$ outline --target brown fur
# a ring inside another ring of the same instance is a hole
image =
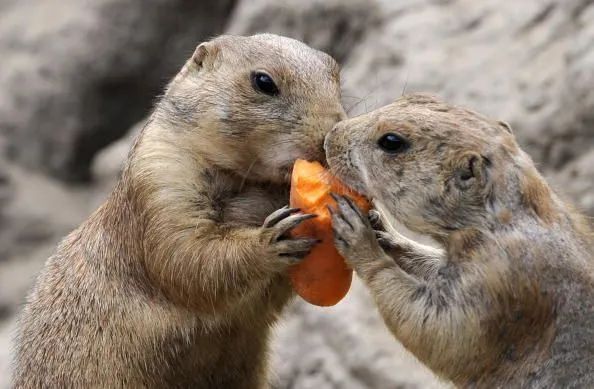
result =
[[[414,232],[427,234],[443,245],[443,249],[428,248],[393,232],[374,231],[367,220],[343,198],[333,220],[339,250],[369,287],[390,330],[418,358],[439,375],[463,387],[593,387],[594,382],[594,260],[592,256],[591,235],[582,220],[552,192],[527,155],[518,147],[508,126],[463,108],[451,106],[427,95],[405,96],[393,104],[362,116],[339,123],[326,139],[325,146],[331,170],[350,185],[372,198],[387,220],[394,217]],[[386,133],[398,134],[408,140],[410,147],[400,153],[389,154],[378,145],[378,140]]]
[[[527,207],[533,210],[536,215],[545,223],[552,223],[558,215],[555,211],[549,188],[533,167],[531,167],[527,169],[526,168],[520,180],[520,189],[523,203]]]
[[[223,36],[201,45],[170,85],[132,149],[118,185],[104,205],[61,243],[55,255],[49,259],[22,313],[16,345],[14,387],[19,388],[48,387],[136,387],[253,388],[266,386],[266,358],[269,329],[293,293],[284,274],[287,267],[313,245],[310,239],[278,239],[278,235],[302,220],[296,214],[271,223],[269,215],[288,202],[288,177],[294,158],[320,158],[324,136],[336,121],[345,116],[340,101],[337,65],[330,57],[291,39],[266,34],[249,37]],[[255,90],[250,81],[250,71],[266,70],[281,89],[279,96],[269,96]]]

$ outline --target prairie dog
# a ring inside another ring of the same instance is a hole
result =
[[[339,209],[333,216],[337,248],[368,286],[389,329],[404,346],[437,374],[462,387],[511,388],[594,387],[594,263],[590,231],[582,219],[555,195],[536,169],[529,156],[519,148],[508,125],[482,116],[465,108],[452,106],[426,95],[411,95],[370,113],[339,123],[327,136],[325,146],[330,170],[348,184],[377,203],[390,216],[401,222],[412,231],[430,236],[442,245],[441,249],[428,248],[402,236],[374,231],[369,221],[345,198],[339,199]]]
[[[286,266],[297,261],[316,243],[311,239],[289,239],[284,234],[309,216],[281,206],[287,204],[290,171],[295,158],[322,159],[324,135],[345,115],[340,102],[339,69],[334,59],[293,39],[267,34],[248,37],[222,36],[200,45],[168,87],[131,151],[120,180],[107,202],[60,244],[56,254],[48,260],[23,311],[17,335],[14,387],[135,387],[254,388],[266,386],[266,366],[269,329],[293,293],[285,275]]]

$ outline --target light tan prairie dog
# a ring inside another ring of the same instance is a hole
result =
[[[331,57],[292,39],[266,34],[248,37],[222,36],[200,45],[170,85],[132,149],[119,183],[105,204],[60,244],[56,254],[48,260],[23,311],[16,340],[14,387],[130,387],[254,388],[266,386],[266,366],[269,329],[293,293],[284,274],[288,266],[301,258],[315,242],[311,239],[289,239],[284,234],[309,216],[286,208],[290,170],[296,158],[322,159],[324,135],[345,115],[341,105],[338,66]]]
[[[379,240],[367,219],[346,198],[341,198],[333,220],[337,247],[368,286],[389,329],[404,346],[437,374],[462,387],[501,388],[594,388],[594,264],[591,234],[581,218],[556,196],[535,168],[529,156],[519,148],[508,126],[466,109],[449,105],[426,95],[411,95],[370,113],[340,123],[327,136],[325,146],[331,171],[348,184],[375,201],[387,215],[401,222],[412,231],[430,236],[442,245],[443,249],[433,249],[399,235],[379,232]]]

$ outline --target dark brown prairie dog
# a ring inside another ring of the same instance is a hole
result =
[[[131,387],[253,388],[266,386],[266,359],[269,329],[292,293],[284,273],[288,265],[302,256],[315,243],[310,239],[284,239],[284,234],[306,217],[286,208],[290,169],[295,158],[321,158],[324,135],[345,115],[341,105],[338,66],[331,57],[292,39],[267,34],[248,37],[222,36],[201,45],[170,84],[132,150],[119,183],[105,204],[61,243],[55,255],[49,259],[23,311],[16,340],[14,387]]]
[[[411,95],[370,113],[339,123],[326,138],[325,146],[330,169],[347,183],[374,200],[384,214],[399,220],[412,231],[433,237],[444,249],[432,249],[399,235],[380,232],[378,240],[369,222],[343,197],[339,202],[340,211],[334,214],[337,247],[369,288],[389,329],[414,355],[439,375],[462,387],[594,388],[594,266],[590,232],[578,216],[554,194],[535,168],[529,156],[519,148],[508,126],[463,108],[452,106],[425,95]]]

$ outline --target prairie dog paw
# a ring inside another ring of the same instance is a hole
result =
[[[345,196],[341,196],[332,194],[337,204],[337,210],[328,207],[332,218],[332,227],[334,235],[334,243],[340,253],[347,261],[352,266],[358,262],[369,260],[374,258],[382,253],[381,249],[376,238],[376,234],[372,227],[368,219],[352,200]]]
[[[302,259],[310,252],[314,245],[320,242],[318,239],[306,237],[292,237],[289,235],[290,231],[305,221],[316,217],[318,215],[300,213],[300,209],[286,206],[269,215],[264,221],[261,232],[263,242],[271,253],[275,258],[276,262],[286,266],[297,263]]]

